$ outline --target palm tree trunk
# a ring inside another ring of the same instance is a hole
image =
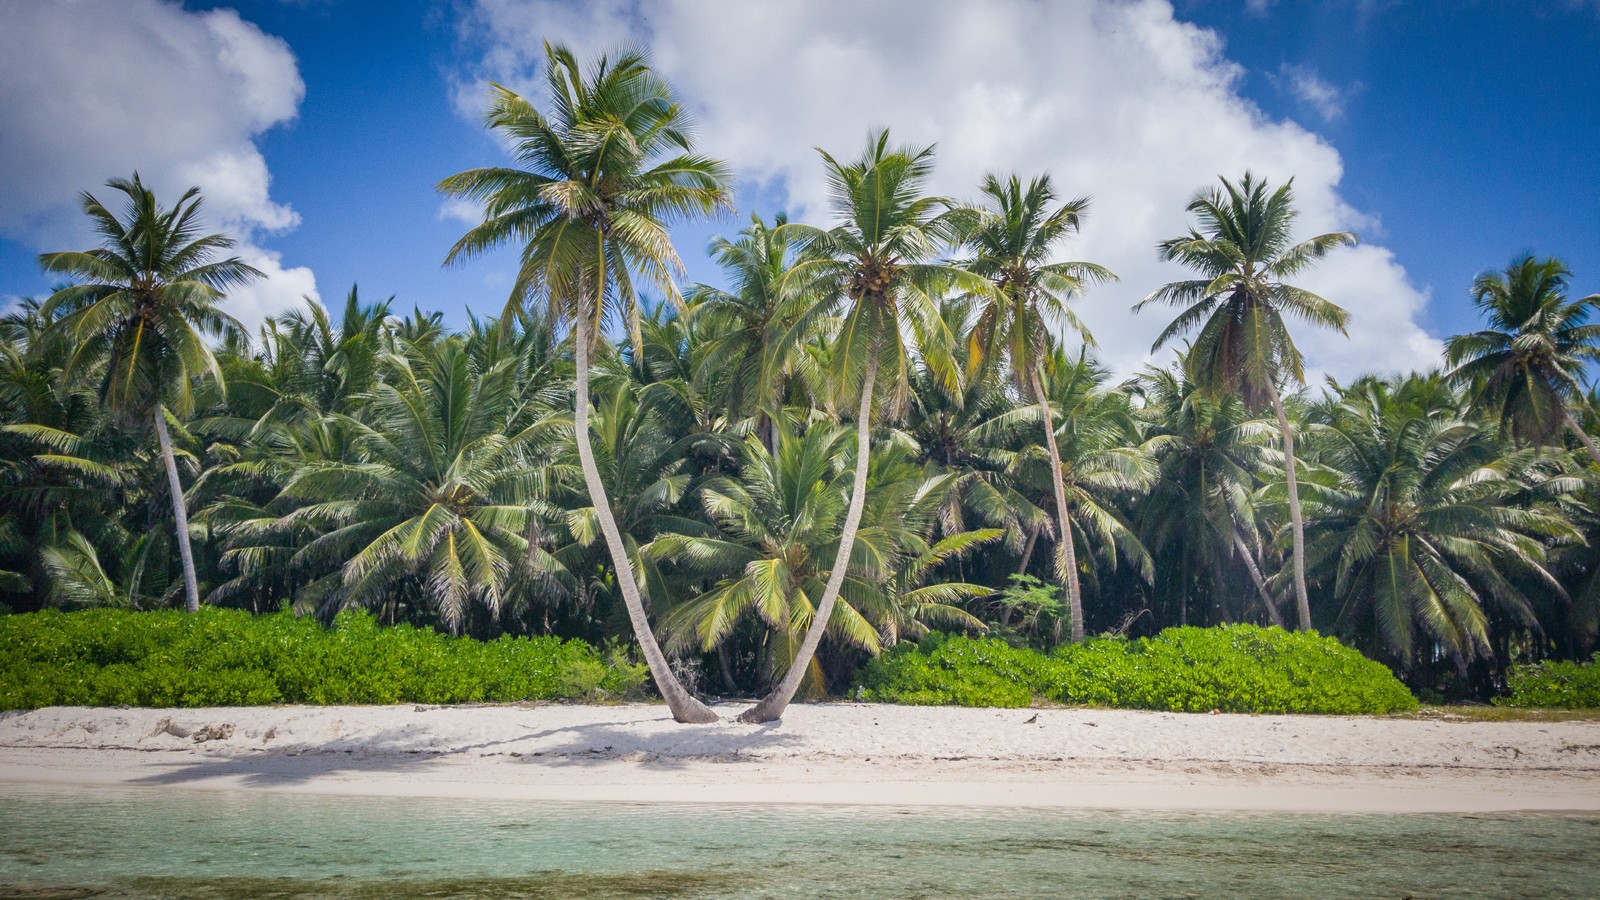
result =
[[[1298,625],[1299,630],[1310,630],[1312,626],[1305,575],[1304,548],[1304,522],[1299,501],[1293,433],[1284,407],[1275,385],[1268,379],[1267,389],[1279,423],[1284,445],[1289,506],[1292,522],[1294,583],[1296,594]]]
[[[657,687],[677,722],[699,724],[717,721],[718,716],[686,690],[672,672],[651,628],[633,572],[594,459],[588,425],[589,387],[588,357],[589,353],[588,315],[581,309],[574,318],[576,377],[574,405],[575,441],[585,482],[612,560],[629,618]]]
[[[183,493],[168,430],[165,423],[163,407],[158,402],[155,409],[155,426],[171,493],[178,545],[185,583],[187,611],[193,613],[199,609],[199,601],[197,580],[188,530],[188,521]]]
[[[1058,545],[1055,559],[1057,574],[1067,590],[1071,623],[1069,636],[1072,643],[1083,641],[1084,632],[1082,600],[1075,549],[1065,491],[1063,470],[1054,431],[1053,416],[1040,374],[1034,373],[1034,386],[1044,424],[1052,474],[1052,484],[1056,507],[1058,530]],[[1055,639],[1060,640],[1059,620],[1055,632]]]
[[[1030,563],[1039,533],[1040,529],[1037,524],[1029,527],[1029,533],[1016,574],[1020,576],[1025,574]],[[999,626],[1003,628],[1009,625],[1012,612],[1012,608],[1007,606],[1002,609]]]
[[[1232,535],[1235,548],[1244,561],[1253,582],[1261,598],[1264,607],[1273,625],[1282,628],[1283,624],[1281,615],[1262,575],[1249,549],[1235,529]]]
[[[825,630],[845,578],[864,507],[870,455],[871,414],[877,362],[875,353],[869,361],[863,377],[857,422],[857,456],[851,495],[838,549],[828,580],[800,649],[780,682],[761,702],[738,717],[739,722],[758,724],[774,721],[782,716],[807,672]]]
[[[1581,426],[1574,416],[1569,408],[1563,405],[1563,413],[1566,425],[1578,438],[1585,447],[1596,465],[1600,465],[1600,449],[1596,445],[1594,441]]]

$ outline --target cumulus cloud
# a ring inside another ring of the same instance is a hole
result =
[[[317,296],[313,274],[307,267],[284,267],[277,255],[261,246],[262,237],[297,226],[298,214],[270,197],[270,172],[253,140],[262,132],[295,117],[305,89],[289,46],[226,9],[195,13],[163,0],[61,0],[49,3],[10,3],[0,6],[0,188],[0,234],[41,251],[91,244],[94,238],[76,200],[85,188],[106,201],[104,181],[136,170],[167,204],[192,185],[202,187],[208,227],[233,233],[240,241],[239,255],[268,274],[267,280],[232,296],[226,308],[249,325],[299,303],[301,295]]]
[[[957,197],[970,197],[984,172],[1051,173],[1062,196],[1093,195],[1083,235],[1063,250],[1066,257],[1101,262],[1122,276],[1120,283],[1096,288],[1078,304],[1108,363],[1125,374],[1152,360],[1150,343],[1167,321],[1161,310],[1133,316],[1129,307],[1158,285],[1184,276],[1183,270],[1157,259],[1155,244],[1188,228],[1184,206],[1197,190],[1250,169],[1277,183],[1294,176],[1302,235],[1370,226],[1375,222],[1340,199],[1341,156],[1329,143],[1296,123],[1271,120],[1236,91],[1242,71],[1227,59],[1217,34],[1178,20],[1165,0],[1055,4],[898,0],[868,4],[842,0],[781,4],[671,0],[642,8],[616,0],[578,5],[536,0],[478,0],[466,27],[485,47],[478,76],[534,87],[543,39],[567,43],[586,55],[627,43],[645,46],[700,119],[702,149],[728,160],[746,181],[784,184],[793,212],[817,221],[827,219],[826,188],[815,145],[851,159],[872,127],[890,125],[897,142],[938,145],[934,191]],[[1332,255],[1304,284],[1348,308],[1355,317],[1350,339],[1301,327],[1298,340],[1316,370],[1336,375],[1435,366],[1440,346],[1416,322],[1427,301],[1388,250],[1371,245]]]

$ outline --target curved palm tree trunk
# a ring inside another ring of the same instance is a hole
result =
[[[869,361],[863,380],[857,420],[857,456],[850,500],[836,556],[826,585],[800,648],[784,677],[762,701],[738,717],[739,722],[758,724],[774,721],[782,716],[807,672],[824,633],[843,583],[864,509],[870,454],[871,411],[877,364],[875,354]]]
[[[1264,578],[1249,548],[1243,541],[1236,529],[1232,534],[1234,546],[1243,560],[1262,601],[1263,606],[1272,624],[1282,629],[1284,623]]]
[[[1057,575],[1067,590],[1070,618],[1070,640],[1076,644],[1084,639],[1083,611],[1077,561],[1065,491],[1063,469],[1054,430],[1053,416],[1040,374],[1035,374],[1034,385],[1044,424],[1052,474],[1052,484],[1057,515],[1058,543],[1055,559]],[[1060,641],[1059,621],[1056,626],[1055,639]]]
[[[1268,380],[1267,389],[1278,420],[1284,443],[1288,497],[1292,523],[1294,583],[1296,595],[1298,630],[1310,630],[1312,626],[1305,575],[1304,546],[1304,522],[1298,494],[1293,433],[1283,404],[1275,386]]]
[[[702,724],[717,721],[718,716],[686,690],[672,672],[655,638],[617,526],[609,505],[609,500],[594,460],[588,424],[589,404],[589,374],[588,369],[589,339],[587,315],[581,310],[575,317],[574,329],[576,376],[574,405],[575,419],[575,441],[586,486],[609,551],[630,620],[656,685],[669,707],[675,720],[682,723]]]
[[[165,423],[163,406],[157,403],[154,416],[156,430],[171,493],[178,545],[185,583],[187,611],[192,613],[198,611],[199,603],[197,579],[189,536],[186,506],[168,430]]]
[[[1600,465],[1600,450],[1595,443],[1572,414],[1570,409],[1563,405],[1563,413],[1566,425],[1578,438],[1585,447],[1596,465]]]

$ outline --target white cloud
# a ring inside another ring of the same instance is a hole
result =
[[[1251,169],[1275,182],[1294,176],[1303,236],[1373,224],[1339,197],[1342,162],[1333,146],[1293,122],[1272,121],[1235,90],[1241,73],[1212,32],[1178,21],[1165,1],[1041,4],[906,0],[862,4],[845,0],[776,4],[679,0],[649,5],[642,19],[628,3],[563,4],[540,0],[478,0],[468,27],[487,47],[478,76],[531,86],[544,39],[568,43],[585,56],[630,41],[645,45],[700,119],[701,149],[728,160],[747,181],[782,179],[797,213],[817,220],[827,215],[825,185],[814,145],[849,159],[858,152],[870,127],[890,125],[897,142],[938,145],[935,191],[970,197],[984,172],[1051,173],[1062,196],[1094,196],[1084,232],[1063,253],[1110,266],[1122,282],[1093,290],[1078,308],[1100,342],[1105,360],[1121,372],[1132,372],[1150,357],[1150,343],[1168,319],[1160,310],[1135,317],[1129,307],[1152,289],[1184,273],[1157,260],[1155,244],[1188,228],[1184,206],[1196,190]],[[1435,366],[1438,345],[1416,322],[1427,301],[1386,249],[1369,246],[1331,256],[1305,283],[1351,310],[1352,339],[1299,326],[1296,337],[1315,369],[1344,377],[1357,371]]]
[[[436,217],[441,221],[454,221],[469,227],[477,226],[483,222],[485,207],[484,203],[464,198],[446,198],[441,203]]]
[[[307,298],[320,302],[312,269],[302,266],[285,268],[279,254],[252,246],[237,248],[242,260],[263,272],[266,277],[231,290],[224,308],[246,325],[253,339],[258,325],[267,317],[280,315],[293,309],[303,307]]]
[[[1314,68],[1304,65],[1285,64],[1280,67],[1279,72],[1268,77],[1276,87],[1313,111],[1326,122],[1338,121],[1344,117],[1350,95],[1359,89],[1359,84],[1342,89],[1321,78]]]
[[[266,282],[236,293],[224,307],[250,325],[283,308],[283,297],[317,296],[312,272],[304,267],[283,268],[276,255],[260,246],[261,236],[295,227],[300,219],[290,207],[271,200],[269,169],[253,141],[262,132],[294,118],[305,89],[289,46],[226,9],[195,13],[161,0],[62,0],[0,4],[0,233],[41,251],[92,244],[94,237],[76,199],[86,189],[108,202],[105,180],[135,172],[169,205],[190,185],[202,187],[208,228],[231,232],[240,242],[239,255],[269,274]]]

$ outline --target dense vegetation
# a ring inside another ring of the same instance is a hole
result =
[[[0,617],[0,709],[26,709],[57,705],[174,707],[286,703],[355,704],[411,702],[429,703],[622,698],[643,688],[648,673],[615,651],[604,658],[585,642],[548,637],[505,637],[485,642],[402,625],[381,628],[365,611],[344,611],[328,626],[289,613],[255,616],[243,611],[206,608],[192,615],[169,611],[138,613],[115,609]]]
[[[1073,234],[1119,212],[1059,199],[1049,177],[988,179],[971,203],[926,193],[933,149],[896,147],[880,132],[855,159],[822,156],[835,199],[828,227],[761,217],[712,247],[727,285],[678,287],[669,222],[729,205],[728,172],[696,153],[670,89],[633,55],[584,69],[559,47],[550,51],[551,112],[502,89],[487,123],[514,142],[517,165],[460,172],[440,189],[485,204],[485,219],[448,252],[453,259],[507,244],[523,250],[520,277],[503,313],[452,332],[438,315],[350,295],[331,312],[312,302],[247,334],[227,315],[227,291],[255,275],[201,228],[197,195],[168,210],[136,179],[112,182],[124,209],[84,196],[102,246],[41,257],[65,282],[49,299],[23,301],[0,318],[0,603],[14,610],[223,606],[271,615],[259,628],[310,627],[356,609],[423,647],[429,628],[489,640],[505,635],[636,641],[657,685],[684,721],[704,718],[691,693],[772,691],[759,711],[769,717],[797,690],[843,691],[869,658],[933,628],[998,638],[948,647],[1034,646],[1053,667],[1096,654],[1157,655],[1168,642],[1245,641],[1243,629],[1050,652],[1085,635],[1152,636],[1172,626],[1272,623],[1330,634],[1391,667],[1414,688],[1488,697],[1517,663],[1586,658],[1600,636],[1600,418],[1590,376],[1600,351],[1599,296],[1572,299],[1561,263],[1528,256],[1472,285],[1484,330],[1452,340],[1440,372],[1364,377],[1307,391],[1292,328],[1344,326],[1346,312],[1291,281],[1353,235],[1294,236],[1293,191],[1248,176],[1196,194],[1193,230],[1155,250],[1193,270],[1194,280],[1154,286],[1142,307],[1177,310],[1161,341],[1192,340],[1173,360],[1117,383],[1099,363],[1071,302],[1113,273],[1065,258]],[[1111,703],[1110,694],[1027,681],[1038,696]],[[245,618],[173,617],[172,636]],[[1269,703],[1324,704],[1276,684]],[[300,696],[264,679],[236,689]],[[883,666],[933,666],[909,650]],[[1229,709],[1226,691],[1192,702]]]
[[[1415,709],[1418,702],[1387,668],[1332,640],[1312,633],[1238,624],[1216,628],[1172,627],[1153,637],[1131,640],[1108,638],[1064,645],[1047,654],[988,638],[930,636],[917,645],[906,643],[866,664],[860,676],[857,695],[865,700],[926,705],[1022,707],[1041,701],[1078,705],[1191,712],[1310,713],[1338,714],[1383,713]]]
[[[1567,660],[1544,660],[1538,663],[1514,667],[1509,674],[1509,696],[1496,698],[1495,702],[1505,706],[1580,709],[1600,709],[1600,652],[1586,662]]]

